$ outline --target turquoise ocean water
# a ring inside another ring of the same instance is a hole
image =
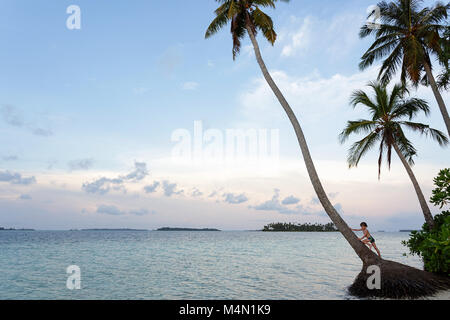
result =
[[[339,233],[274,233],[252,232],[159,232],[115,231],[2,231],[0,235],[0,299],[351,299],[346,290],[361,269],[360,261]],[[408,237],[408,233],[373,233],[385,258],[421,268],[422,264],[417,257],[403,257],[406,250],[400,243]],[[69,290],[66,286],[66,268],[71,265],[78,265],[81,271],[81,290]]]

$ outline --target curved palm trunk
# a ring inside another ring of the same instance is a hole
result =
[[[434,220],[430,210],[418,182],[409,164],[401,152],[397,144],[394,142],[393,146],[396,152],[404,166],[412,182],[421,206],[425,219],[425,220],[429,227],[433,228],[434,226]]]
[[[258,43],[252,30],[249,24],[247,24],[247,30],[253,45],[257,61],[267,82],[285,111],[295,131],[303,156],[304,160],[311,182],[318,197],[327,214],[360,258],[365,264],[371,263],[375,261],[379,261],[379,258],[360,241],[332,205],[322,185],[314,165],[307,143],[300,125],[293,111],[269,73],[261,55]]]
[[[424,65],[424,66],[427,76],[429,82],[431,86],[439,107],[444,120],[445,124],[447,128],[449,137],[450,137],[450,118],[443,99],[436,82],[432,73],[432,71],[430,66],[426,61]]]

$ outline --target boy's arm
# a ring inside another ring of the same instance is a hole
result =
[[[363,236],[359,239],[361,240],[365,238],[369,239],[368,238],[368,233],[367,229],[366,229],[363,234]]]
[[[353,231],[362,231],[362,229],[350,229]]]

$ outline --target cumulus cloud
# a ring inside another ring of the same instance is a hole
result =
[[[97,213],[111,215],[124,215],[127,213],[125,212],[120,210],[120,209],[113,205],[99,205],[97,209]]]
[[[57,160],[48,160],[47,163],[47,170],[51,170],[55,167],[58,162]]]
[[[336,115],[335,120],[345,121],[353,112],[349,106],[349,98],[354,90],[361,89],[361,86],[376,78],[378,73],[379,68],[375,66],[364,71],[348,76],[337,74],[330,77],[322,77],[318,74],[313,74],[306,76],[298,77],[292,76],[283,71],[272,71],[272,76],[288,100],[292,102],[292,106],[295,112],[303,117],[304,121],[311,122],[323,121],[324,118],[328,118],[332,115]],[[254,87],[242,94],[240,98],[242,106],[242,112],[246,117],[262,123],[272,123],[276,120],[280,121],[284,121],[285,115],[280,111],[279,104],[264,79],[261,77],[254,82]]]
[[[296,31],[289,33],[288,38],[289,38],[289,42],[283,46],[281,55],[287,57],[295,55],[298,52],[304,50],[309,47],[311,41],[311,37],[313,32],[313,22],[311,17],[306,17],[303,21],[301,25]]]
[[[82,189],[88,193],[95,194],[99,194],[103,195],[106,194],[112,190],[118,190],[122,189],[125,190],[124,184],[132,182],[138,182],[142,180],[149,174],[148,172],[146,163],[135,162],[135,170],[124,176],[119,176],[115,178],[111,178],[103,177],[96,180],[92,182],[83,184]]]
[[[30,200],[33,198],[29,195],[27,194],[23,194],[19,196],[19,200]]]
[[[280,201],[280,190],[278,189],[274,189],[274,193],[273,198],[265,202],[255,206],[251,206],[250,208],[260,211],[275,211],[284,214],[291,214],[298,213],[298,212],[283,205]]]
[[[123,179],[118,178],[114,179],[110,179],[105,177],[101,177],[103,178],[98,179],[93,182],[89,183],[84,183],[82,187],[87,193],[95,194],[99,194],[103,195],[109,193],[113,185],[122,185],[123,181]]]
[[[287,197],[281,201],[280,198],[280,189],[274,189],[274,194],[271,199],[260,204],[255,206],[249,206],[249,208],[259,211],[266,211],[277,212],[281,214],[287,214],[316,215],[321,216],[323,215],[322,211],[313,210],[309,207],[305,207],[300,204],[300,199],[293,196]]]
[[[343,209],[342,204],[338,203],[334,205],[334,207],[339,213],[343,213]]]
[[[162,182],[162,187],[164,191],[164,195],[168,197],[170,197],[173,195],[179,195],[183,193],[184,191],[185,190],[181,190],[177,191],[177,184],[175,183],[170,183],[170,182],[166,180]]]
[[[199,197],[203,195],[203,191],[202,193],[199,189],[195,188],[194,188],[191,193],[191,196],[194,197]]]
[[[320,204],[320,200],[316,197],[313,197],[310,202],[311,205],[318,205]]]
[[[1,159],[4,161],[15,161],[19,160],[19,157],[16,155],[6,155],[8,156],[3,156]]]
[[[12,184],[21,185],[30,185],[36,183],[36,180],[34,176],[24,178],[20,173],[7,171],[0,171],[0,182],[8,182]]]
[[[310,204],[313,205],[320,205],[320,200],[316,197],[315,196],[310,200]],[[332,193],[328,193],[328,195],[329,199],[333,200],[334,199],[339,195],[339,192],[330,192]]]
[[[214,197],[219,193],[216,191],[211,192],[208,196],[210,198]]]
[[[314,16],[308,16],[304,18],[291,17],[288,26],[280,31],[280,42],[282,46],[281,56],[286,57],[291,57],[304,54],[325,55],[334,58],[342,56],[351,51],[354,46],[359,42],[358,33],[354,31],[359,29],[364,19],[364,15],[347,12],[343,14],[336,15],[330,19],[324,20]]]
[[[285,198],[281,203],[284,205],[291,205],[298,204],[300,201],[300,199],[293,196],[289,196]]]
[[[124,180],[129,181],[133,181],[135,182],[143,180],[149,173],[148,172],[146,163],[140,162],[135,162],[135,170],[130,173],[124,177]]]
[[[4,121],[11,126],[20,127],[24,126],[24,121],[23,116],[17,108],[11,105],[2,105],[0,109],[1,114]]]
[[[68,164],[70,171],[83,170],[88,170],[93,167],[94,161],[93,159],[81,159],[79,160],[74,160],[69,162]]]
[[[152,211],[145,209],[141,209],[137,210],[132,210],[128,213],[132,215],[143,216],[151,214],[156,214],[156,213],[153,209]]]
[[[160,182],[156,181],[151,185],[149,185],[144,187],[144,191],[147,193],[152,193],[156,192],[159,186],[160,186]]]
[[[15,127],[21,128],[22,127],[26,127],[30,130],[33,135],[48,137],[54,134],[51,129],[45,128],[40,127],[36,122],[25,121],[21,110],[14,106],[10,105],[2,105],[0,108],[0,113],[5,123]]]
[[[336,198],[339,194],[339,192],[330,192],[332,193],[328,193],[328,196],[332,199]]]
[[[153,211],[149,211],[148,209],[142,209],[126,211],[120,209],[116,206],[112,205],[99,205],[96,212],[102,214],[120,216],[130,214],[128,215],[144,216],[150,214],[154,214],[157,212]]]
[[[247,202],[248,200],[247,196],[244,194],[239,194],[227,193],[223,195],[225,199],[223,200],[227,203],[232,204],[239,204]]]

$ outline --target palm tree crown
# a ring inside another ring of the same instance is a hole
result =
[[[408,78],[415,86],[420,82],[425,63],[431,66],[430,54],[436,54],[443,66],[448,67],[448,61],[443,53],[444,33],[448,27],[441,23],[447,19],[447,12],[450,8],[450,4],[445,5],[439,2],[432,8],[419,9],[420,0],[397,0],[388,3],[384,1],[378,3],[381,15],[379,28],[374,28],[366,25],[361,28],[360,35],[361,39],[374,34],[376,39],[361,59],[360,68],[364,69],[372,65],[376,60],[385,58],[379,73],[379,80],[386,85],[392,78],[400,66],[401,68],[401,79],[404,84]],[[422,80],[427,83],[426,76]],[[448,46],[447,40],[444,46]]]
[[[244,37],[248,27],[249,25],[256,36],[257,30],[261,31],[265,38],[273,45],[276,41],[277,35],[274,29],[272,19],[259,8],[262,7],[268,7],[275,8],[275,3],[278,1],[289,2],[289,0],[215,0],[222,4],[219,8],[215,10],[216,17],[209,26],[204,37],[208,38],[215,34],[231,20],[231,32],[233,40],[233,60],[239,54],[241,46],[241,41]]]
[[[367,108],[371,115],[371,119],[362,119],[355,121],[348,121],[347,125],[340,135],[340,140],[342,144],[353,134],[365,133],[367,134],[362,140],[358,141],[351,146],[348,156],[348,162],[350,167],[356,167],[359,163],[361,158],[379,142],[379,158],[378,162],[379,172],[379,177],[381,172],[381,164],[385,153],[390,168],[392,149],[396,145],[400,151],[410,164],[414,163],[413,158],[417,153],[412,143],[406,137],[403,130],[404,127],[420,133],[420,134],[429,136],[443,146],[448,144],[448,139],[443,133],[424,124],[410,121],[419,113],[423,112],[428,116],[429,108],[427,102],[421,99],[413,98],[406,98],[408,92],[404,85],[396,84],[389,95],[386,86],[378,82],[371,82],[369,85],[373,90],[375,94],[374,98],[369,97],[364,91],[360,90],[354,92],[351,98],[351,104],[354,108],[358,105],[362,105]]]

